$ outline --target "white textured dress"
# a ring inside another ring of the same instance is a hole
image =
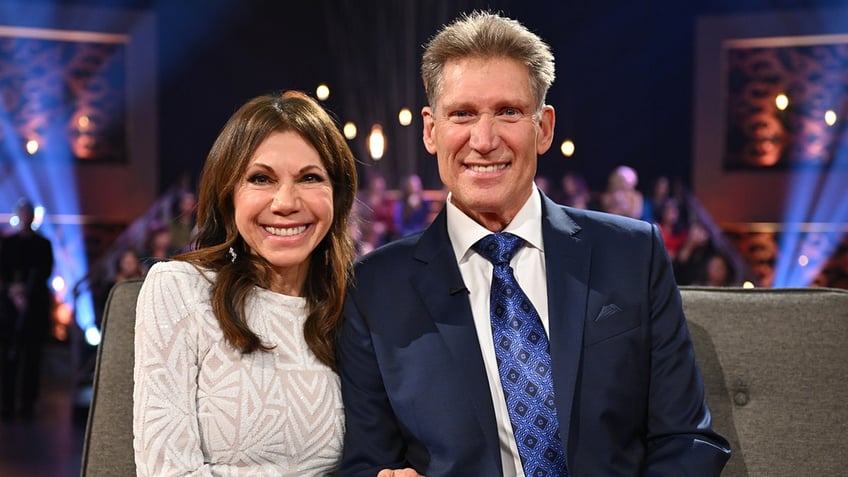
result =
[[[306,316],[306,302],[304,298],[281,295],[258,287],[248,300],[246,309],[250,328],[261,337],[265,344],[277,345],[272,351],[242,355],[226,343],[211,309],[211,282],[215,275],[211,272],[202,273],[189,263],[173,261],[159,263],[151,267],[138,298],[135,333],[134,406],[133,424],[135,459],[139,476],[322,476],[334,473],[341,455],[344,424],[338,376],[332,370],[317,360],[304,342],[303,325]]]

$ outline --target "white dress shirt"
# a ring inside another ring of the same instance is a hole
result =
[[[502,388],[494,348],[489,309],[493,264],[470,247],[491,232],[473,220],[452,204],[450,193],[446,201],[447,225],[449,235],[464,283],[468,289],[471,308],[486,371],[498,426],[499,442],[505,477],[524,477],[519,455]],[[534,191],[512,221],[504,230],[520,237],[527,242],[526,246],[519,249],[510,262],[517,281],[538,312],[545,329],[549,334],[545,258],[541,227],[542,219],[541,195],[534,186]]]

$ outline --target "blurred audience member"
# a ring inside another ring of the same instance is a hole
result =
[[[555,201],[563,205],[581,209],[588,209],[591,197],[590,192],[585,178],[576,172],[569,171],[564,174],[561,179],[560,190],[556,191],[558,195],[552,197]]]
[[[188,251],[195,232],[196,222],[196,194],[190,190],[183,190],[178,195],[172,216],[168,223],[168,227],[171,235],[171,248],[179,252]]]
[[[172,235],[169,227],[159,222],[152,222],[149,227],[144,249],[141,255],[141,261],[143,273],[146,273],[155,263],[166,260],[179,252],[172,246]]]
[[[134,278],[140,278],[144,277],[144,271],[141,266],[140,259],[138,255],[134,249],[125,249],[118,257],[115,263],[115,270],[113,283],[118,283],[127,279]]]
[[[650,215],[652,220],[656,222],[660,221],[662,216],[662,210],[667,200],[672,197],[671,192],[671,184],[668,176],[662,175],[655,179],[651,191],[651,195],[646,202],[645,207]]]
[[[675,279],[679,285],[689,285],[707,282],[707,274],[706,269],[709,258],[715,251],[714,244],[706,227],[698,221],[690,223],[686,239],[680,246],[673,261]]]
[[[0,384],[2,395],[0,402],[0,414],[4,420],[12,419],[16,414],[25,419],[33,418],[39,392],[43,346],[49,335],[54,298],[48,284],[54,263],[52,246],[49,240],[33,230],[34,205],[23,198],[17,205],[18,230],[3,240],[0,252]]]
[[[385,177],[375,171],[369,175],[366,189],[362,191],[362,197],[361,202],[366,206],[360,209],[359,215],[362,227],[360,231],[361,240],[366,243],[368,248],[373,248],[388,242],[396,237],[394,206],[387,193]]]
[[[633,168],[623,165],[614,169],[609,176],[606,190],[601,195],[601,209],[606,212],[638,219],[644,219],[644,198],[641,192],[637,190],[638,176],[636,172]]]
[[[720,252],[716,251],[707,258],[706,265],[706,280],[702,283],[696,283],[702,285],[718,287],[725,287],[737,285],[733,266],[727,256]]]
[[[671,259],[674,260],[680,248],[685,242],[688,235],[687,225],[680,220],[680,204],[675,198],[667,198],[660,210],[660,214],[656,223],[660,229],[664,242],[665,247]]]
[[[547,176],[539,174],[534,177],[534,182],[537,188],[544,194],[550,198],[553,191],[550,180]]]
[[[400,197],[395,207],[395,224],[397,232],[397,238],[404,237],[423,230],[430,223],[430,202],[424,198],[422,183],[420,177],[415,174],[411,174],[403,181],[400,193]]]
[[[109,293],[115,284],[130,278],[143,278],[145,274],[145,270],[142,266],[138,253],[133,248],[128,248],[117,254],[109,265],[104,277],[93,284],[92,292],[95,305],[95,325],[100,328],[102,320],[102,316]]]

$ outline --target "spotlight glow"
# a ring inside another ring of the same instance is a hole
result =
[[[385,151],[385,139],[381,125],[376,124],[372,126],[372,129],[368,139],[369,149],[372,159],[376,161],[381,159]]]
[[[28,154],[33,155],[38,151],[40,146],[38,140],[34,139],[32,139],[27,141],[25,146]]]
[[[356,125],[352,122],[348,122],[344,124],[343,129],[344,136],[349,140],[355,139],[357,135],[357,129]]]
[[[93,326],[85,330],[85,339],[87,343],[93,346],[99,345],[101,340],[101,335],[98,329]]]
[[[317,86],[316,91],[316,96],[319,100],[324,101],[328,98],[330,94],[330,90],[328,86],[324,84],[321,84]]]
[[[825,113],[824,118],[825,122],[828,126],[832,126],[836,123],[837,119],[837,115],[835,111],[831,110],[827,110]]]
[[[402,108],[398,114],[398,119],[399,123],[403,126],[409,126],[412,121],[412,112],[407,108]]]
[[[575,144],[571,139],[567,139],[562,142],[560,150],[565,157],[572,157],[575,152]]]
[[[63,277],[59,276],[55,276],[52,281],[52,286],[53,290],[60,294],[64,291],[65,287],[65,281]]]
[[[789,103],[789,97],[784,94],[778,94],[775,99],[775,104],[778,109],[782,111],[786,109],[788,107]]]

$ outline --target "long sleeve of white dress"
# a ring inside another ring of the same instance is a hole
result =
[[[215,274],[200,271],[186,262],[163,262],[153,266],[144,282],[138,299],[135,330],[134,405],[133,425],[135,458],[139,476],[319,476],[332,474],[340,458],[344,426],[338,376],[315,358],[302,338],[307,305],[303,298],[286,296],[257,288],[247,303],[248,324],[268,344],[275,345],[274,350],[243,355],[226,343],[211,309],[211,284]]]

